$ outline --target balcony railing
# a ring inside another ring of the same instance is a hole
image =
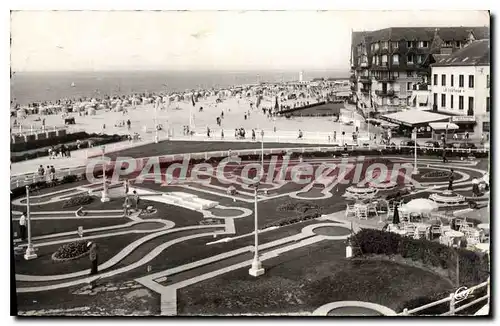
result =
[[[390,89],[391,90],[375,90],[375,94],[378,96],[394,96],[395,93],[394,90]]]
[[[389,82],[397,80],[395,79],[397,78],[393,75],[384,75],[380,76],[376,76],[374,77],[377,81],[384,82]]]
[[[426,84],[422,84],[418,85],[413,85],[413,90],[424,91],[429,91],[430,89],[430,85]]]
[[[363,83],[367,83],[372,81],[371,80],[369,76],[359,76],[359,81]]]

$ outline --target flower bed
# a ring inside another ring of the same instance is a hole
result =
[[[200,225],[218,225],[222,224],[222,220],[220,219],[208,218],[199,222]]]
[[[435,171],[431,171],[424,174],[422,176],[423,179],[428,178],[436,178],[449,177],[450,174],[452,174],[448,171],[444,171],[436,170]]]
[[[87,255],[91,249],[87,247],[87,241],[77,241],[75,242],[67,243],[57,249],[57,251],[52,254],[52,260],[57,261],[65,261],[77,259]]]
[[[67,208],[70,207],[87,205],[93,201],[93,199],[91,196],[87,195],[80,195],[82,196],[77,196],[69,199],[63,203],[63,208]]]
[[[321,216],[321,210],[319,209],[314,211],[305,213],[298,216],[293,216],[280,219],[264,225],[263,229],[269,228],[270,227],[283,226],[297,223],[317,218]]]
[[[319,209],[319,206],[317,205],[306,202],[295,202],[289,201],[277,207],[278,212],[279,211],[295,211],[300,213],[304,213],[310,210],[315,210]]]

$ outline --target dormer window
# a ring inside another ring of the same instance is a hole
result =
[[[451,41],[445,41],[444,44],[445,47],[452,47],[453,46]]]
[[[419,41],[418,43],[418,47],[421,48],[426,48],[428,47],[428,43],[430,42],[427,41]]]
[[[460,41],[456,41],[455,44],[456,47],[461,48],[461,42]]]

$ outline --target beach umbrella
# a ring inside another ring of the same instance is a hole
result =
[[[399,212],[397,204],[394,207],[393,221],[391,222],[396,225],[400,223]]]
[[[422,198],[418,198],[412,200],[406,204],[405,203],[404,208],[407,212],[411,213],[424,214],[428,214],[434,211],[438,210],[438,206],[434,201],[427,199]]]

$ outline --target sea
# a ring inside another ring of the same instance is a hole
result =
[[[238,85],[251,84],[262,82],[282,82],[299,80],[299,71],[99,71],[88,71],[86,72],[14,72],[11,76],[11,103],[25,105],[35,102],[53,102],[63,98],[75,99],[86,97],[97,97],[123,95],[135,93],[178,92],[195,89],[225,88]],[[348,72],[339,70],[314,70],[310,71],[303,71],[303,80],[310,80],[316,78],[348,78]]]

